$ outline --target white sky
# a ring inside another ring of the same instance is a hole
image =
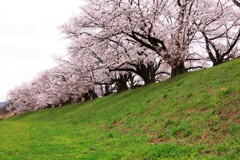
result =
[[[38,72],[42,71],[55,65],[55,61],[53,57],[66,54],[66,41],[63,40],[63,36],[57,28],[63,23],[68,21],[69,18],[78,13],[79,7],[84,0],[0,0],[0,101],[6,100],[8,91],[16,86],[29,81],[36,76]]]

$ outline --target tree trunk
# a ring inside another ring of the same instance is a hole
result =
[[[105,91],[103,95],[103,96],[107,96],[113,93],[110,91],[110,88],[108,84],[105,84]]]
[[[91,98],[89,94],[90,93],[85,93],[83,96],[84,100],[82,101],[87,101],[91,100]]]
[[[184,63],[180,63],[180,64],[172,66],[171,73],[171,77],[174,77],[187,72],[187,70],[184,65]]]
[[[142,62],[140,62],[139,67],[137,70],[138,71],[138,75],[143,79],[145,84],[154,83],[156,81],[155,76],[156,76],[156,72],[158,68],[156,70],[155,65],[156,64],[149,62],[151,63],[145,64]]]
[[[127,82],[129,79],[131,73],[127,73],[123,74],[120,74],[118,78],[114,80],[116,82],[117,92],[121,92],[127,90],[128,90]]]
[[[216,62],[214,63],[213,61],[213,66],[216,66],[223,63],[224,62]]]
[[[125,83],[123,82],[117,82],[117,92],[121,92],[127,90],[128,90],[128,88],[126,82]]]
[[[147,77],[143,77],[142,75],[142,77],[144,81],[145,85],[150,83],[154,83],[156,81],[155,78]]]
[[[91,99],[95,99],[99,97],[98,96],[94,90],[92,89],[90,90],[88,91],[90,92],[88,92],[91,98]]]

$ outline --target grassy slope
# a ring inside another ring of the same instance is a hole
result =
[[[82,104],[71,105],[53,109],[47,109],[33,113],[29,113],[6,120],[0,121],[0,160],[7,160],[21,159],[32,160],[45,160],[49,159],[53,160],[90,159],[200,159],[239,159],[240,153],[240,59],[238,59],[210,69],[189,73],[167,81],[142,87],[138,89],[122,93],[118,95],[113,95],[103,98]]]

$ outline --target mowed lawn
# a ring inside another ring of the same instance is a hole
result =
[[[52,109],[46,109],[32,113],[28,113],[8,119],[0,121],[0,160],[66,160],[89,159],[115,160],[119,159],[126,160],[140,159],[138,160],[173,159],[240,159],[240,59],[237,59],[209,69],[185,74],[173,79],[117,94],[80,104],[76,104]]]

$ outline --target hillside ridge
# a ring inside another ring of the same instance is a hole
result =
[[[148,85],[132,90],[91,101],[80,104],[69,105],[62,107],[41,110],[33,113],[28,113],[0,121],[0,139],[2,139],[2,148],[0,148],[0,159],[15,159],[19,158],[32,159],[165,159],[238,159],[240,155],[240,110],[240,58],[208,69],[202,70],[181,75],[177,77],[166,81]]]

